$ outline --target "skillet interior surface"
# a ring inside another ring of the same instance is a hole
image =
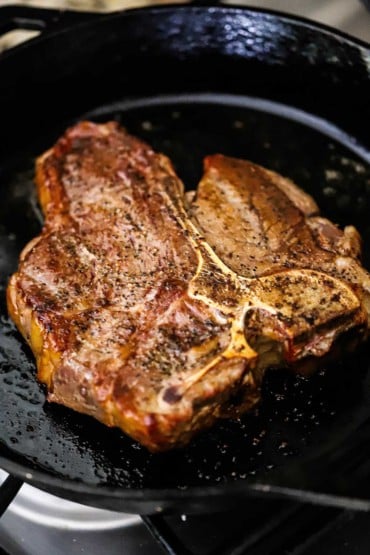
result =
[[[264,383],[263,402],[253,411],[238,421],[222,422],[196,438],[188,448],[165,454],[153,455],[117,430],[107,428],[92,419],[62,407],[45,403],[45,389],[36,382],[33,357],[6,314],[4,293],[8,276],[16,267],[20,249],[40,230],[41,224],[33,182],[33,163],[35,156],[52,143],[56,137],[52,135],[34,143],[18,160],[17,168],[4,171],[1,209],[1,323],[3,334],[0,356],[0,426],[3,449],[21,457],[30,469],[42,469],[54,475],[90,484],[124,488],[182,488],[211,485],[239,480],[269,480],[268,475],[275,467],[290,464],[298,458],[309,456],[340,441],[370,415],[370,364],[367,347],[307,380],[282,371],[270,371]],[[292,178],[315,197],[325,215],[342,225],[355,222],[363,236],[365,247],[365,262],[369,267],[370,227],[368,212],[369,168],[364,160],[341,143],[345,139],[329,137],[332,129],[314,128],[295,120],[300,115],[291,110],[285,118],[277,114],[281,107],[239,97],[197,95],[184,98],[147,99],[118,103],[81,116],[97,121],[118,120],[131,132],[150,142],[154,148],[169,155],[188,188],[195,188],[201,174],[202,159],[206,154],[220,152],[253,160]]]
[[[255,484],[261,484],[269,492],[269,485],[305,490],[318,485],[320,491],[332,492],[326,478],[330,475],[329,455],[336,452],[340,458],[340,473],[351,467],[348,448],[370,419],[370,358],[367,344],[351,357],[339,361],[307,380],[282,371],[269,371],[264,384],[262,402],[255,410],[236,421],[221,422],[209,431],[200,434],[188,448],[154,456],[118,431],[62,407],[45,403],[45,390],[36,380],[33,356],[7,316],[4,294],[8,278],[16,268],[19,254],[24,245],[40,231],[42,223],[33,184],[34,158],[54,143],[65,127],[82,118],[104,121],[116,119],[129,130],[169,156],[188,189],[193,189],[200,179],[204,155],[219,152],[252,160],[290,177],[314,196],[324,215],[341,225],[356,224],[364,239],[365,266],[370,268],[370,222],[368,217],[370,186],[369,153],[352,138],[320,120],[294,108],[241,94],[241,84],[217,82],[213,73],[203,84],[200,64],[196,82],[187,82],[189,94],[182,94],[184,83],[174,70],[166,85],[160,84],[163,94],[150,95],[153,84],[147,87],[140,81],[141,95],[126,81],[131,94],[117,94],[117,89],[107,94],[113,102],[97,102],[103,92],[92,90],[84,105],[96,107],[85,112],[82,92],[77,92],[74,107],[70,97],[62,105],[67,86],[56,79],[53,86],[59,115],[42,116],[42,89],[35,105],[41,124],[32,132],[36,119],[28,109],[23,134],[15,150],[15,130],[9,138],[12,154],[0,156],[0,173],[2,200],[0,207],[0,314],[1,332],[0,355],[0,460],[3,467],[42,487],[84,502],[121,510],[151,512],[158,507],[200,511],[226,508],[225,488],[231,486],[231,497],[252,492]],[[293,93],[295,75],[291,73],[292,82],[285,84],[276,98],[289,100]],[[3,128],[10,130],[10,118],[2,106]],[[224,58],[211,62],[220,71],[228,61]],[[44,106],[46,115],[57,113],[50,103]],[[360,118],[350,124],[362,130]],[[19,113],[26,115],[25,107],[19,106]],[[220,95],[205,91],[221,89]],[[259,89],[251,86],[253,94]],[[168,67],[175,68],[172,60]]]

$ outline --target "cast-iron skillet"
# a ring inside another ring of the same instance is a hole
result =
[[[103,121],[114,118],[171,158],[188,188],[196,186],[200,176],[203,156],[217,152],[247,158],[286,174],[315,196],[324,214],[339,224],[355,223],[364,236],[365,262],[369,267],[370,244],[369,199],[370,50],[363,43],[304,20],[262,10],[204,5],[139,9],[102,16],[16,8],[0,8],[0,32],[16,27],[45,29],[41,36],[0,56],[0,172],[1,194],[0,223],[1,309],[0,385],[0,466],[12,474],[53,493],[88,504],[124,511],[147,513],[164,510],[195,512],[225,509],[254,494],[283,495],[316,502],[369,510],[368,463],[370,451],[370,358],[367,346],[307,380],[282,371],[271,371],[265,380],[262,404],[240,421],[223,422],[198,436],[188,448],[154,456],[117,430],[107,428],[94,420],[45,401],[45,389],[35,381],[34,358],[7,316],[4,292],[9,275],[15,270],[20,250],[40,229],[41,223],[32,181],[34,158],[53,143],[66,127],[81,118]]]

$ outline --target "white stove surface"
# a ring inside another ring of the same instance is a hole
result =
[[[24,484],[17,496],[0,521],[0,547],[11,555],[97,555],[105,554],[114,555],[159,555],[163,553],[140,520],[138,516],[105,511],[73,503],[51,495]],[[325,23],[366,41],[370,42],[370,14],[359,0],[294,0],[264,0],[244,2],[239,0],[233,3],[270,8],[300,15]],[[97,2],[90,0],[79,2],[72,0],[33,0],[22,3],[51,7],[49,6],[107,10],[119,9],[136,5],[150,4],[150,0],[109,0]],[[22,2],[0,0],[0,5]],[[4,479],[5,473],[0,474],[0,480]]]
[[[28,485],[24,484],[16,497],[0,520],[0,546],[12,555],[71,555],[84,553],[94,555],[104,553],[126,555],[159,555],[163,552],[155,543],[143,524],[139,516],[103,510],[71,502],[52,495]],[[6,473],[0,470],[0,483],[7,477]]]

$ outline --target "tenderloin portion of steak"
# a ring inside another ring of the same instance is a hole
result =
[[[205,159],[205,172],[191,206],[190,212],[198,227],[218,256],[237,274],[249,278],[258,277],[293,268],[310,269],[321,271],[345,281],[354,288],[370,310],[370,275],[362,267],[359,261],[361,254],[361,239],[354,226],[346,226],[343,232],[327,219],[319,216],[319,210],[313,199],[288,179],[250,162],[214,154]]]
[[[23,249],[18,270],[11,278],[8,289],[8,310],[36,356],[38,378],[48,386],[48,399],[91,415],[110,426],[117,426],[153,451],[186,444],[197,430],[210,426],[217,418],[230,414],[233,399],[238,395],[238,411],[248,410],[260,397],[259,387],[265,369],[272,364],[300,365],[311,359],[318,360],[332,350],[337,338],[352,330],[360,341],[366,336],[368,327],[368,275],[358,263],[358,236],[352,227],[343,233],[327,221],[312,215],[317,212],[314,202],[291,183],[263,169],[241,161],[216,156],[207,159],[205,176],[191,205],[186,200],[183,188],[168,159],[112,123],[101,125],[83,122],[68,130],[55,146],[38,159],[36,181],[45,220],[43,232]]]

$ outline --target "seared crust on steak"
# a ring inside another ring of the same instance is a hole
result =
[[[259,398],[259,388],[264,371],[271,364],[297,365],[313,358],[318,360],[331,351],[336,339],[352,329],[360,340],[367,336],[369,277],[358,262],[359,238],[353,227],[343,233],[325,219],[318,217],[315,202],[291,182],[258,166],[218,155],[207,158],[205,174],[195,197],[186,202],[183,187],[169,160],[113,123],[99,125],[83,121],[67,131],[54,147],[37,160],[36,183],[46,222],[41,234],[23,249],[18,270],[11,278],[8,289],[8,310],[35,354],[39,379],[48,386],[48,399],[96,417],[109,426],[117,426],[153,451],[186,444],[196,431],[210,426],[217,418],[229,413],[230,402],[236,394],[240,397],[239,412],[249,409]]]

